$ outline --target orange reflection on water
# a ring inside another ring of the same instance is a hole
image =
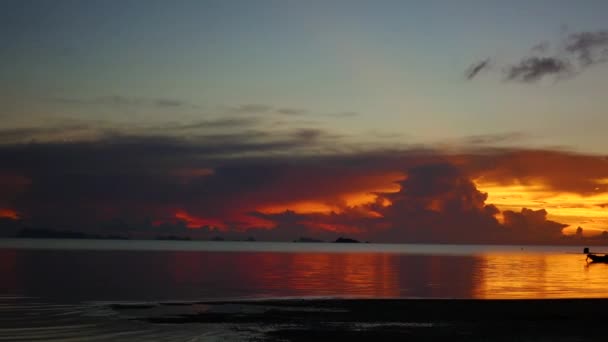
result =
[[[400,296],[399,259],[398,255],[383,253],[287,253],[267,252],[245,253],[216,253],[172,252],[167,254],[164,265],[172,284],[189,291],[197,287],[201,290],[208,291],[220,297],[227,296],[251,296],[278,297],[289,296],[396,297]]]
[[[400,289],[398,279],[395,271],[396,265],[394,256],[388,254],[370,253],[298,253],[291,256],[292,270],[287,279],[286,285],[297,292],[307,293],[311,295],[333,295],[340,294],[344,296],[395,297],[399,296]]]
[[[479,256],[480,261],[478,277],[479,281],[473,292],[473,298],[490,299],[551,298],[605,298],[608,294],[608,264],[586,264],[584,255],[568,254],[525,254],[491,254]]]

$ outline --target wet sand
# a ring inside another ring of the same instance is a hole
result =
[[[184,313],[156,311],[154,315],[139,313],[135,319],[155,324],[225,324],[251,340],[258,341],[332,341],[343,339],[352,341],[387,340],[436,341],[604,341],[608,336],[608,328],[605,324],[608,299],[507,300],[379,299],[321,299],[302,300],[279,300],[212,302],[193,303],[203,310]],[[117,309],[124,312],[143,309],[135,307],[122,307]],[[166,303],[160,305],[169,308],[177,304]]]

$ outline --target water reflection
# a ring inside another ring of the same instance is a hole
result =
[[[608,264],[586,264],[584,255],[568,254],[532,254],[512,255],[489,254],[481,257],[482,261],[481,266],[478,270],[480,280],[473,294],[473,298],[505,298],[509,299],[522,298],[599,298],[608,296]]]
[[[0,295],[26,295],[64,302],[95,300],[190,300],[235,297],[299,297],[303,296],[461,298],[578,298],[608,297],[608,265],[600,264],[587,267],[582,254],[513,253],[490,253],[463,255],[427,255],[355,252],[328,253],[324,252],[305,253],[261,252],[92,251],[0,250]]]

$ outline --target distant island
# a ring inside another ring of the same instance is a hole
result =
[[[341,237],[340,237],[333,242],[335,243],[360,243],[360,241],[353,239]]]

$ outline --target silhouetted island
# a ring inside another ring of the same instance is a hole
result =
[[[353,239],[340,237],[333,242],[335,243],[360,243],[360,241]]]

